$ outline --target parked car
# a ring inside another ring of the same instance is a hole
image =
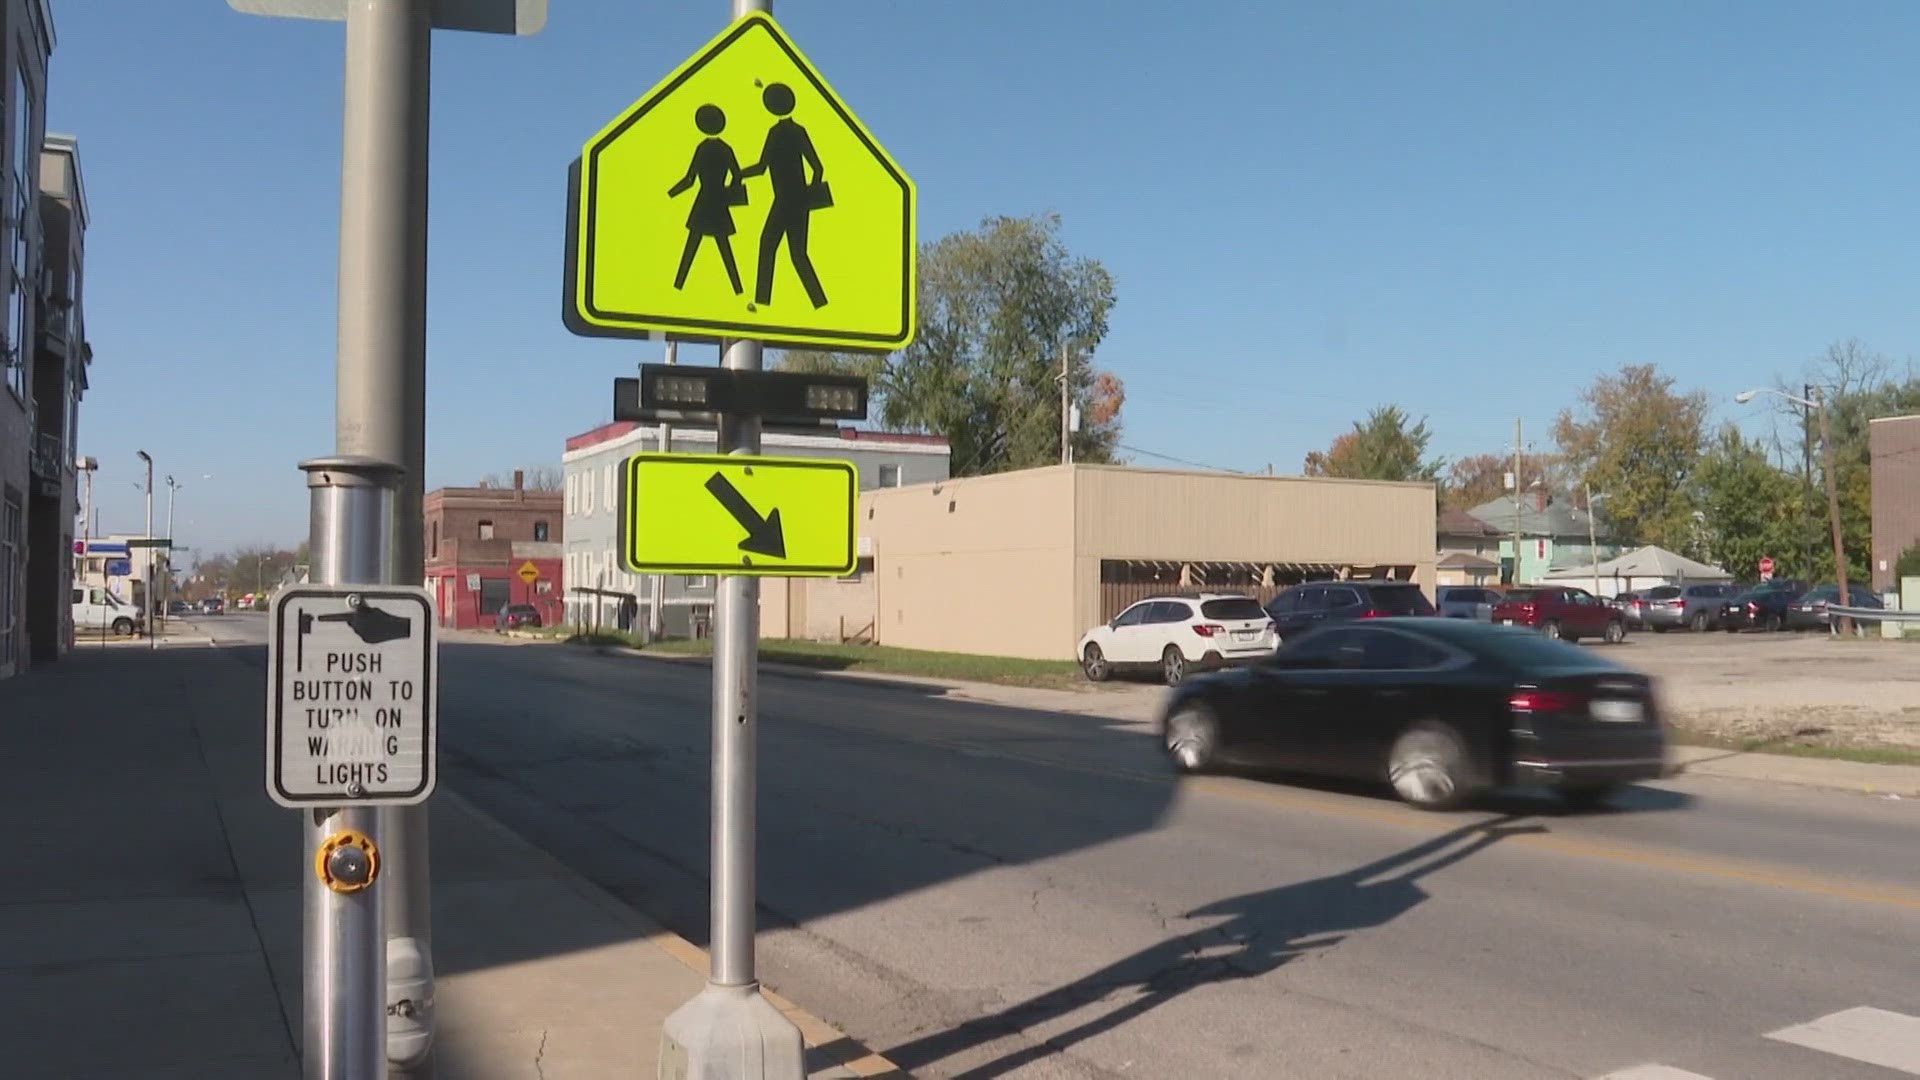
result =
[[[1644,617],[1646,604],[1644,593],[1639,591],[1623,591],[1608,600],[1609,605],[1623,614],[1629,629],[1645,629]]]
[[[541,616],[533,605],[527,603],[505,604],[496,617],[496,629],[502,631],[510,629],[531,628],[538,628],[542,626]]]
[[[1276,644],[1272,621],[1254,598],[1242,595],[1204,594],[1197,597],[1154,597],[1134,603],[1108,623],[1085,632],[1076,647],[1083,671],[1090,681],[1101,682],[1118,672],[1155,670],[1168,685],[1179,685],[1191,670],[1251,662],[1272,654]]]
[[[192,607],[184,600],[176,599],[168,603],[167,610],[168,616],[185,616],[191,613]]]
[[[200,608],[203,613],[213,615],[223,614],[224,610],[224,599],[211,597],[201,601]]]
[[[1572,641],[1585,637],[1598,637],[1611,644],[1623,641],[1626,635],[1626,618],[1622,613],[1585,590],[1566,586],[1535,586],[1510,590],[1493,609],[1492,621],[1505,625],[1537,629],[1548,637]]]
[[[1790,629],[1797,630],[1830,628],[1831,622],[1829,606],[1838,602],[1840,588],[1832,583],[1815,587],[1795,598],[1787,610],[1786,626]],[[1884,605],[1868,587],[1849,584],[1847,607],[1883,609]],[[1853,619],[1855,627],[1878,627],[1878,620]]]
[[[1657,632],[1686,628],[1696,631],[1704,631],[1716,627],[1723,602],[1739,590],[1731,584],[1692,584],[1660,586],[1646,591],[1646,608],[1643,619],[1647,627]]]
[[[1719,626],[1730,633],[1750,629],[1777,631],[1785,628],[1788,612],[1797,594],[1791,590],[1761,586],[1733,596],[1722,602],[1717,621]]]
[[[1439,586],[1436,591],[1438,600],[1438,612],[1442,617],[1467,619],[1484,622],[1491,621],[1493,606],[1499,602],[1501,594],[1494,589],[1477,586]]]
[[[1273,621],[1279,640],[1326,623],[1365,618],[1436,615],[1437,611],[1418,585],[1408,582],[1335,581],[1302,584],[1282,591],[1265,605],[1265,612]]]
[[[1514,628],[1447,619],[1394,618],[1334,625],[1292,639],[1268,659],[1247,669],[1192,679],[1168,697],[1155,727],[1178,770],[1193,772],[1233,764],[1277,766],[1307,772],[1386,780],[1407,803],[1430,809],[1448,809],[1492,788],[1523,782],[1554,784],[1572,804],[1597,805],[1620,783],[1658,778],[1665,770],[1666,740],[1650,679],[1587,650]]]

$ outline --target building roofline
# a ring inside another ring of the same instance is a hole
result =
[[[1398,481],[1297,475],[1230,472],[1215,470],[1189,469],[1110,463],[1077,463],[1066,467],[1096,471],[1122,471],[1126,472],[1215,477],[1250,481],[1319,484],[1364,485],[1371,486],[1437,490],[1437,483],[1421,481]],[[1063,466],[1046,466],[1056,468]]]
[[[74,204],[79,215],[83,232],[89,226],[90,214],[85,194],[77,137],[62,133],[48,132],[43,139],[42,152],[54,152],[66,155],[70,162],[74,183]]]
[[[1869,424],[1876,423],[1915,420],[1920,420],[1920,414],[1903,414],[1903,415],[1869,418]]]
[[[927,453],[951,453],[948,440],[943,436],[914,433],[872,431],[843,426],[836,429],[822,429],[818,434],[810,433],[768,432],[767,438],[795,437],[823,442],[838,441],[877,449],[908,450]],[[614,421],[568,438],[566,442],[567,457],[592,449],[604,448],[606,444],[628,439],[637,431],[654,431],[655,427],[634,421]],[[710,429],[676,430],[676,434],[682,437],[697,437],[704,442]]]

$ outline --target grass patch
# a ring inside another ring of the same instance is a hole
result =
[[[792,640],[767,639],[760,643],[758,656],[765,661],[815,669],[958,680],[1046,688],[1075,688],[1085,683],[1077,664],[1070,661],[1040,660],[928,651],[889,647]],[[712,640],[674,640],[659,641],[648,647],[649,651],[685,655],[711,655]]]
[[[639,648],[643,641],[638,634],[620,631],[601,630],[599,631],[569,631],[564,640],[566,644],[581,645],[591,647],[622,647]]]
[[[1753,738],[1737,739],[1697,732],[1683,727],[1672,728],[1673,740],[1684,745],[1716,748],[1741,752],[1847,761],[1870,764],[1920,766],[1920,750],[1898,747],[1852,745],[1819,739],[1794,740]]]

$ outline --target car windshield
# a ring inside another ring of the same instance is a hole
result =
[[[1458,620],[1434,620],[1449,624],[1444,634],[1448,639],[1484,659],[1496,662],[1512,670],[1568,672],[1616,672],[1626,670],[1619,664],[1598,654],[1594,649],[1547,637],[1528,629]]]
[[[1411,584],[1402,586],[1373,587],[1367,591],[1367,598],[1374,609],[1396,615],[1417,615],[1433,613],[1433,607],[1419,587]]]
[[[1268,617],[1265,611],[1256,600],[1246,597],[1227,598],[1206,600],[1201,603],[1201,613],[1204,618],[1223,620],[1264,620]]]
[[[1503,602],[1522,603],[1528,603],[1537,601],[1542,594],[1541,590],[1531,589],[1516,589],[1508,592],[1503,598]]]

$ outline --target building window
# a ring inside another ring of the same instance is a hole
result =
[[[537,542],[547,542],[549,539],[549,525],[547,521],[543,520],[539,520],[534,523],[533,530],[533,539]]]
[[[594,493],[595,485],[592,471],[581,474],[581,485],[579,513],[583,516],[591,516],[594,511]]]
[[[878,466],[878,487],[900,487],[900,466],[896,464],[883,464]]]
[[[684,588],[691,590],[702,590],[712,588],[712,576],[684,576],[682,579]]]
[[[569,517],[578,514],[578,501],[579,473],[567,475],[566,482],[566,491],[565,512]]]
[[[604,504],[608,512],[613,513],[617,504],[615,488],[615,468],[610,464],[605,467],[604,474]]]
[[[478,538],[483,541],[493,540],[495,536],[494,523],[490,520],[480,520],[478,523]]]
[[[439,545],[440,523],[436,521],[431,524],[430,537],[431,535],[430,550],[431,557],[437,558],[439,554]]]

